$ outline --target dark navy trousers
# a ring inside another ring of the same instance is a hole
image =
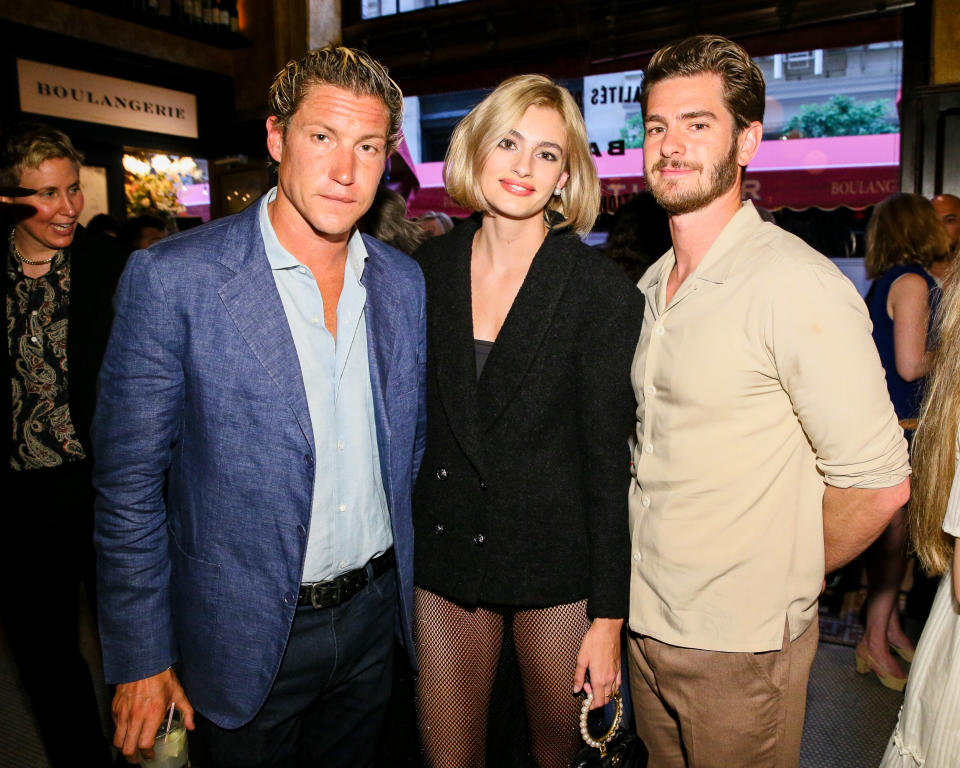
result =
[[[388,570],[344,604],[331,608],[298,607],[279,673],[262,708],[250,723],[235,730],[222,729],[200,715],[196,718],[197,736],[191,735],[191,757],[194,765],[221,768],[304,768],[308,766],[348,766],[360,768],[372,766],[390,700],[398,593],[395,568]]]

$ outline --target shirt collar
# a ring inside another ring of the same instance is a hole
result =
[[[269,216],[268,205],[275,200],[277,193],[277,186],[270,189],[261,199],[259,215],[260,228],[268,261],[272,270],[286,270],[301,266],[301,262],[282,245],[278,239]],[[363,274],[365,263],[369,256],[360,233],[355,227],[348,241],[347,261],[359,283]]]
[[[695,272],[695,277],[714,283],[724,283],[739,261],[744,251],[744,245],[765,223],[756,210],[751,200],[742,201],[740,208],[725,226],[705,255]]]
[[[690,277],[716,283],[724,283],[737,263],[742,252],[744,242],[754,235],[759,227],[765,223],[750,200],[742,201],[740,208],[724,227],[699,264]],[[640,286],[642,290],[655,289],[661,281],[666,280],[675,263],[675,253],[672,247],[663,257],[651,267],[641,280]]]

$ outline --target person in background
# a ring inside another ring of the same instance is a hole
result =
[[[619,207],[614,215],[605,249],[607,254],[623,269],[631,281],[637,282],[649,266],[663,255],[672,246],[667,214],[648,190],[636,195]]]
[[[372,766],[391,691],[395,639],[402,640],[412,664],[413,534],[409,500],[422,453],[425,425],[425,304],[422,272],[409,257],[357,231],[355,224],[371,205],[390,153],[400,139],[403,95],[383,66],[361,51],[329,45],[288,63],[271,84],[266,144],[278,168],[278,185],[245,211],[166,239],[132,255],[117,292],[116,317],[101,375],[94,434],[101,633],[106,680],[114,684],[115,744],[129,761],[152,753],[155,732],[171,703],[182,709],[214,766]]]
[[[598,213],[600,191],[581,113],[568,91],[541,75],[520,75],[502,83],[457,125],[447,152],[444,179],[450,197],[478,214],[443,236],[430,239],[416,252],[428,287],[428,433],[424,465],[413,494],[416,540],[416,635],[420,672],[417,684],[419,723],[427,767],[481,768],[484,764],[490,696],[504,635],[512,636],[521,675],[534,759],[541,768],[568,768],[579,743],[577,692],[592,691],[594,708],[606,704],[619,687],[621,628],[627,605],[628,548],[625,492],[629,478],[627,445],[635,402],[628,371],[642,320],[642,297],[612,262],[580,241]]]
[[[101,213],[92,217],[86,226],[86,230],[91,233],[106,237],[119,238],[121,224],[112,216],[105,213]]]
[[[865,265],[868,277],[874,281],[867,293],[866,300],[873,327],[873,336],[885,373],[888,392],[900,422],[917,419],[921,402],[923,378],[929,369],[929,332],[940,289],[928,269],[935,262],[949,260],[949,243],[930,202],[917,194],[901,193],[887,198],[875,207],[867,228]],[[906,568],[906,529],[905,510],[900,508],[868,553],[868,582],[864,636],[856,648],[857,669],[864,674],[873,671],[884,686],[901,691],[906,683],[906,676],[890,649],[907,662],[913,658],[914,646],[901,627],[898,605],[899,588]]]
[[[406,218],[406,201],[400,194],[380,184],[370,208],[358,224],[360,231],[368,234],[410,256],[426,238],[426,234],[413,220]]]
[[[960,198],[952,194],[943,193],[934,197],[931,201],[935,211],[950,241],[950,249],[951,259],[944,261],[938,261],[931,265],[931,272],[938,281],[942,282],[947,270],[960,251]]]
[[[418,225],[426,232],[428,237],[436,237],[445,234],[453,229],[454,223],[450,216],[443,212],[428,211],[415,220]]]
[[[167,222],[159,216],[148,214],[142,214],[128,219],[123,223],[118,238],[129,247],[132,251],[145,249],[166,237],[170,234]]]
[[[50,762],[56,768],[79,765],[106,766],[112,762],[100,719],[91,674],[77,644],[82,593],[93,610],[95,601],[90,424],[94,409],[96,381],[112,321],[111,299],[127,254],[117,241],[89,234],[77,223],[85,204],[78,174],[83,158],[63,131],[39,124],[19,124],[3,135],[0,185],[29,187],[13,198],[10,190],[0,190],[6,221],[2,230],[6,256],[4,274],[7,338],[5,353],[7,378],[3,398],[6,442],[3,531],[0,541],[0,615]]]
[[[931,575],[942,575],[912,663],[902,710],[883,757],[880,768],[954,768],[960,764],[960,586],[960,412],[960,282],[954,272],[946,282],[936,325],[938,336],[913,446],[914,481],[908,513],[912,544],[924,569]]]
[[[648,269],[638,285],[646,300],[646,314],[633,368],[634,389],[640,400],[636,413],[635,481],[629,491],[631,539],[630,679],[637,730],[650,752],[649,767],[798,766],[809,672],[818,646],[818,600],[826,573],[851,560],[872,542],[907,498],[909,486],[906,443],[887,394],[864,303],[854,287],[829,260],[777,226],[763,221],[751,202],[741,200],[743,171],[760,147],[765,99],[764,75],[743,48],[720,36],[699,35],[658,50],[646,68],[640,97],[645,129],[643,156],[646,182],[669,216],[673,248]]]

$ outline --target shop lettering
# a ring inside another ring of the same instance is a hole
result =
[[[601,213],[615,213],[621,206],[644,190],[644,184],[641,182],[626,183],[622,182],[614,182],[608,183],[604,182],[602,188]]]
[[[613,156],[625,154],[625,140],[614,140],[607,143],[607,154]],[[597,143],[595,142],[590,142],[590,151],[593,156],[600,157],[602,154]]]
[[[898,181],[891,179],[889,180],[874,181],[856,180],[836,181],[831,183],[831,195],[867,195],[882,194],[887,195],[896,193],[898,190]]]
[[[641,191],[645,188],[642,184],[635,182],[629,185],[622,182],[614,182],[603,185],[603,191],[604,195],[620,198],[626,195],[632,195]]]
[[[755,201],[759,201],[761,198],[761,182],[757,179],[747,179],[743,181],[742,192],[744,198],[748,197]]]
[[[104,93],[96,94],[85,89],[51,84],[37,81],[38,93],[42,96],[50,96],[60,99],[71,99],[78,102],[84,102],[97,106],[103,106],[182,120],[187,119],[183,108],[125,97],[117,96],[110,96]]]
[[[641,86],[618,85],[610,87],[604,86],[591,89],[591,105],[603,104],[632,103],[640,103]]]

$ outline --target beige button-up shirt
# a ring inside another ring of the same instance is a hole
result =
[[[629,495],[632,562],[630,625],[633,631],[677,646],[716,651],[765,651],[781,648],[785,618],[794,639],[814,621],[824,572],[822,504],[825,483],[841,488],[879,488],[897,485],[909,474],[907,446],[889,399],[865,304],[852,285],[829,260],[773,224],[763,222],[750,202],[744,204],[667,305],[665,299],[667,278],[676,261],[672,250],[651,266],[638,284],[646,298],[645,319],[631,374],[638,399],[635,474]]]

